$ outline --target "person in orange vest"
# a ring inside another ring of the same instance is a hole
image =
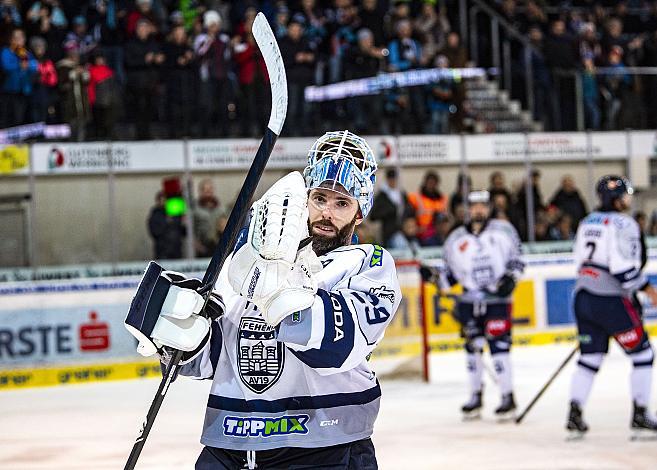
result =
[[[423,183],[418,193],[409,194],[409,201],[415,210],[418,229],[418,238],[422,246],[435,246],[439,244],[435,223],[436,218],[436,214],[441,213],[446,214],[448,206],[448,197],[439,191],[440,178],[436,172],[428,171],[424,177]]]

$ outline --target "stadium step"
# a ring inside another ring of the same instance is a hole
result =
[[[503,132],[523,132],[542,131],[542,124],[534,121],[529,111],[523,110],[520,102],[510,98],[508,91],[499,89],[497,81],[480,78],[472,80],[465,81],[465,97],[464,108],[472,121],[475,132],[480,133]]]

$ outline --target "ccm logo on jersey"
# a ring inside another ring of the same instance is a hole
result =
[[[344,333],[341,328],[344,324],[344,320],[343,316],[342,307],[339,301],[331,295],[331,300],[333,308],[334,320],[335,335],[333,341],[336,342],[344,338]]]
[[[337,425],[339,424],[339,420],[337,419],[332,419],[330,420],[324,420],[320,421],[320,427],[324,427]]]

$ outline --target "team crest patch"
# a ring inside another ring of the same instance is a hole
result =
[[[237,352],[240,380],[251,390],[256,393],[262,393],[268,389],[279,379],[283,369],[284,359],[284,351],[283,344],[277,341],[274,327],[267,325],[262,318],[247,317],[241,319],[238,333]]]

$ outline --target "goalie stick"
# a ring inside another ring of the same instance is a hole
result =
[[[206,270],[199,293],[206,298],[201,314],[204,312],[209,298],[225,260],[235,244],[238,234],[242,227],[256,188],[285,121],[288,100],[286,75],[282,57],[273,32],[263,13],[258,13],[253,23],[252,32],[264,59],[269,77],[272,97],[270,118],[265,133],[231,212],[224,232]],[[125,466],[123,470],[133,470],[135,466],[169,387],[176,375],[183,352],[176,349],[164,373],[163,377]]]

